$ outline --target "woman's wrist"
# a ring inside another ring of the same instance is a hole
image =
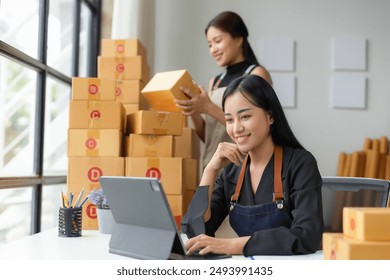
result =
[[[211,168],[213,167],[208,165],[204,168],[203,175],[199,185],[213,185],[214,182],[217,174],[218,173],[218,169]]]

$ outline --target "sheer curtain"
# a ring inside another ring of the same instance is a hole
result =
[[[155,0],[114,0],[113,11],[112,28],[111,35],[112,39],[121,39],[138,38],[147,49],[147,58],[149,65],[152,65],[153,58],[154,34],[155,10]]]

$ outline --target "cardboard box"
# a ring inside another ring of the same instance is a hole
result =
[[[378,241],[390,241],[390,208],[359,207],[343,207],[343,232],[345,235],[355,239],[361,240]]]
[[[125,114],[125,121],[127,121],[127,115],[129,115],[135,113],[136,113],[141,110],[148,110],[148,107],[144,107],[146,106],[143,104],[122,104],[124,108]]]
[[[85,196],[88,195],[91,190],[100,188],[99,178],[104,175],[115,176],[124,176],[124,157],[68,157],[67,192],[73,192],[76,196],[84,187],[85,191]],[[98,229],[98,226],[96,216],[96,207],[88,201],[83,207],[82,228],[85,229]]]
[[[188,97],[182,92],[180,88],[181,86],[189,88],[195,93],[200,93],[199,89],[194,83],[189,73],[185,70],[179,70],[177,71],[161,72],[154,75],[153,77],[146,85],[143,89],[142,92],[148,102],[149,106],[154,110],[160,111],[175,112],[182,112],[175,104],[173,100],[175,99],[188,99]]]
[[[127,157],[126,159],[125,172],[126,176],[145,177],[154,177],[160,179],[166,194],[183,194],[185,190],[195,190],[198,184],[197,161],[193,159],[171,158],[134,157]]]
[[[68,191],[74,191],[79,190],[83,188],[89,188],[91,189],[100,188],[99,178],[104,175],[115,176],[124,176],[124,157],[68,157],[68,170],[67,183]]]
[[[113,56],[117,57],[126,56],[138,56],[138,55],[146,57],[147,53],[146,54],[146,49],[140,41],[135,38],[130,39],[101,39],[101,56]]]
[[[195,191],[186,190],[184,194],[185,195],[167,195],[167,199],[169,204],[171,208],[171,212],[173,213],[176,224],[179,230],[181,229],[181,221],[182,217],[186,214],[189,204]]]
[[[181,113],[160,112],[152,111],[142,110],[132,114],[127,115],[127,134],[143,134],[166,135],[181,135],[183,128],[183,118]]]
[[[116,101],[70,101],[69,110],[69,128],[85,128],[108,129],[119,129],[123,131],[124,125],[124,110],[120,102]]]
[[[390,260],[390,242],[380,241],[363,241],[350,238],[346,236],[341,233],[323,233],[323,254],[325,260]]]
[[[144,135],[132,134],[128,136],[130,137],[126,137],[126,156],[129,157],[173,157],[173,135]]]
[[[144,87],[144,83],[140,80],[118,80],[116,82],[115,95],[115,99],[123,104],[143,104],[147,105],[147,101],[146,101],[141,93],[142,88]]]
[[[81,156],[93,157],[104,156],[111,156],[118,157],[122,156],[122,146],[123,132],[118,129],[68,129],[68,146],[67,153],[68,157]]]
[[[114,57],[106,57],[98,56],[98,78],[113,78],[116,80],[141,80],[145,82],[149,81],[150,76],[149,71],[149,67],[146,62],[145,57],[140,56]]]
[[[73,77],[72,80],[72,100],[79,100],[102,101],[111,101],[115,100],[115,80],[111,78],[91,78]]]
[[[191,158],[198,159],[199,161],[200,155],[200,140],[195,131],[195,130],[189,127],[184,127],[182,133],[182,135],[178,136],[174,136],[174,157]]]
[[[191,190],[185,190],[183,195],[166,195],[169,204],[171,209],[172,214],[175,216],[184,216],[184,215],[187,211],[190,202],[192,198],[195,191]]]

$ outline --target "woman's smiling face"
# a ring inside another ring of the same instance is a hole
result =
[[[216,61],[218,66],[225,67],[239,62],[244,60],[242,45],[243,40],[241,37],[233,38],[230,34],[219,29],[214,27],[210,27],[207,32],[207,41],[209,46],[209,50],[211,55]]]
[[[238,91],[226,98],[225,105],[225,111],[226,129],[228,134],[235,143],[237,144],[240,151],[245,153],[253,151],[262,147],[263,143],[273,140],[270,133],[270,127],[273,122],[271,114],[256,106],[252,103],[239,92]]]

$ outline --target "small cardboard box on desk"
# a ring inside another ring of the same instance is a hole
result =
[[[324,259],[345,260],[390,260],[390,208],[356,207],[345,207],[343,210],[343,233],[323,233],[323,245]]]

